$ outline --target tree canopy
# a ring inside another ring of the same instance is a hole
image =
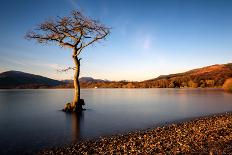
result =
[[[95,20],[83,15],[81,12],[77,11],[73,11],[70,16],[51,18],[40,24],[33,30],[35,31],[30,31],[26,34],[26,38],[29,39],[35,39],[40,43],[56,42],[58,45],[62,47],[66,47],[74,49],[77,51],[74,56],[76,56],[80,54],[82,50],[83,49],[89,45],[97,41],[105,38],[109,33],[110,28],[107,27],[100,23],[99,21]]]

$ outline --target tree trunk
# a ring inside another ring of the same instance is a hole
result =
[[[80,86],[79,82],[80,66],[80,60],[76,57],[78,56],[73,56],[74,61],[75,65],[75,69],[74,80],[74,97],[72,105],[74,107],[79,107],[78,104],[80,100]]]

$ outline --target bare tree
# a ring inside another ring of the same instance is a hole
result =
[[[71,110],[76,111],[82,109],[81,103],[83,101],[80,97],[80,86],[79,82],[80,66],[80,60],[79,56],[83,49],[88,46],[100,40],[105,39],[108,34],[110,29],[99,22],[95,20],[83,15],[80,11],[72,11],[70,16],[64,17],[58,17],[50,19],[39,25],[33,31],[29,31],[26,35],[26,39],[35,39],[40,43],[44,43],[53,42],[57,44],[62,47],[67,47],[73,49],[72,56],[75,66],[74,68],[69,67],[68,69],[75,69],[74,81],[74,85],[75,93],[73,101],[71,105]]]

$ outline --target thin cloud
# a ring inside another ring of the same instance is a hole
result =
[[[4,61],[8,63],[9,64],[13,64],[23,66],[27,66],[28,64],[23,61],[14,59],[6,58],[6,57],[2,60],[0,61]]]
[[[31,64],[39,67],[48,68],[49,70],[49,68],[56,71],[61,70],[65,68],[67,68],[67,66],[66,65],[62,65],[54,63],[47,63],[42,62],[38,62]]]
[[[148,50],[150,50],[152,47],[152,40],[150,36],[146,36],[143,41],[143,45],[142,43],[143,49]]]
[[[135,38],[136,38],[135,43],[136,43],[135,45],[139,46],[138,48],[142,49],[144,51],[149,51],[153,49],[154,47],[154,36],[150,33],[147,32],[143,30],[138,30],[136,35]]]

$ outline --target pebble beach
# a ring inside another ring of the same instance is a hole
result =
[[[81,142],[58,148],[54,148],[49,150],[43,150],[37,154],[44,155],[62,155],[85,154],[232,154],[232,113],[224,113],[226,114],[221,114],[210,116],[194,119],[190,121],[172,124],[152,129],[150,129],[128,133],[124,135],[119,135],[91,140]]]

